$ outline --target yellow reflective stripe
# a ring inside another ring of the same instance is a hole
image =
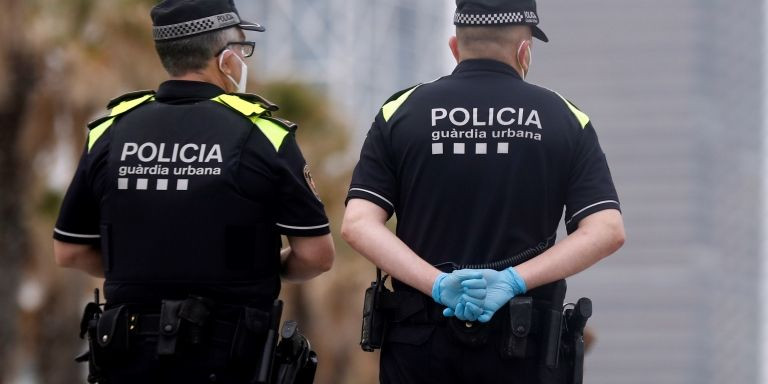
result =
[[[107,120],[96,127],[89,132],[88,143],[88,152],[90,152],[92,148],[98,140],[114,122],[115,118],[114,117]]]
[[[566,104],[577,119],[581,126],[583,130],[590,120],[589,116],[577,108],[561,95],[559,93],[555,92]]]
[[[397,110],[420,85],[413,88],[400,96],[396,99],[385,104],[382,108],[382,113],[385,121],[388,121]]]
[[[149,100],[155,99],[153,94],[149,94],[142,97],[135,99],[122,102],[112,109],[110,116],[116,116],[126,112],[140,105]]]
[[[276,151],[280,148],[285,138],[289,132],[283,127],[269,120],[255,116],[251,118],[252,122],[257,125],[274,147]]]
[[[213,99],[212,100],[229,106],[238,111],[246,116],[251,116],[257,114],[261,114],[267,110],[258,104],[247,101],[239,97],[234,95],[223,94]]]
[[[88,142],[88,152],[90,152],[95,144],[98,140],[114,122],[114,121],[117,116],[127,112],[150,100],[154,100],[154,94],[149,94],[135,99],[122,102],[112,109],[109,116],[113,117],[105,121],[89,131]]]

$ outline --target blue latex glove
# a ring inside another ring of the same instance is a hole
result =
[[[443,313],[449,312],[453,315],[462,320],[469,321],[475,321],[483,312],[483,306],[486,295],[486,282],[481,272],[474,270],[458,270],[449,274],[445,273],[441,273],[436,279],[432,289],[432,297],[437,303],[448,307]]]
[[[490,321],[494,313],[514,297],[527,292],[527,287],[525,282],[513,267],[501,271],[497,271],[490,269],[476,270],[481,272],[487,283],[487,291],[483,313],[478,317],[478,321],[482,322],[486,322]]]
[[[501,271],[497,271],[492,269],[474,270],[481,273],[487,284],[487,291],[483,311],[476,319],[481,322],[489,322],[495,312],[515,296],[525,293],[527,289],[525,282],[513,267]],[[455,314],[449,309],[443,312],[445,316],[452,316]],[[456,308],[457,310],[467,311],[461,303]],[[466,306],[473,305],[473,303],[467,303]]]

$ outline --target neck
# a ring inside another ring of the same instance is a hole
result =
[[[204,71],[190,72],[182,75],[176,76],[171,76],[170,80],[193,81],[210,83],[217,86],[222,89],[228,92],[228,83],[226,79],[225,79],[217,73],[212,73],[208,70],[202,70]]]
[[[523,78],[523,72],[516,60],[513,58],[497,56],[479,55],[469,55],[463,54],[458,61],[461,62],[467,60],[479,59],[492,60],[498,61],[506,64],[514,68],[517,73]]]

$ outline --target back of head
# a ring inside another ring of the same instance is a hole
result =
[[[531,35],[544,42],[548,41],[546,34],[538,27],[539,17],[535,0],[456,0],[456,11],[454,17],[454,23],[459,30],[465,28],[468,41],[484,40],[499,40],[499,38],[510,38],[505,35],[513,35],[517,37],[523,30],[517,31],[513,28],[506,28],[511,26],[526,27],[529,40]]]
[[[240,41],[239,31],[233,27],[230,28],[177,39],[155,41],[155,47],[157,52],[164,67],[169,74],[173,76],[182,76],[191,72],[196,72],[204,69],[212,58],[230,42],[236,41]]]
[[[463,58],[477,58],[494,59],[504,61],[515,59],[516,49],[522,41],[531,39],[532,35],[531,29],[527,26],[521,25],[503,25],[501,26],[457,26],[456,35],[458,42],[458,47]]]
[[[152,9],[153,33],[157,51],[166,70],[174,77],[201,70],[230,42],[241,40],[241,30],[248,30],[262,32],[266,29],[258,23],[242,21],[233,0],[164,0]]]

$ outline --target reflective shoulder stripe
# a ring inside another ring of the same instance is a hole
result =
[[[246,116],[251,116],[261,114],[268,110],[257,103],[250,102],[242,98],[235,95],[223,94],[212,99],[212,100],[226,105],[236,110]]]
[[[276,151],[278,151],[289,132],[286,128],[268,119],[258,116],[254,116],[249,119],[261,130],[274,147]]]
[[[114,122],[115,118],[114,117],[105,121],[94,128],[89,132],[88,143],[88,152],[90,152],[95,144],[98,140]]]
[[[290,125],[287,121],[282,125],[268,117],[270,113],[269,107],[273,110],[277,109],[275,105],[263,106],[258,102],[245,99],[237,95],[229,94],[222,94],[210,100],[223,104],[231,108],[249,118],[267,138],[274,147],[276,151],[280,148],[285,138],[290,132]]]
[[[117,116],[124,114],[147,102],[155,99],[154,94],[146,94],[135,99],[123,101],[116,105],[111,111],[109,115],[112,118],[107,119],[102,122],[96,122],[97,125],[90,130],[88,137],[88,152],[90,152],[97,141],[113,124]]]
[[[382,108],[382,113],[385,121],[389,121],[389,120],[399,108],[409,97],[421,84],[416,86],[404,93],[396,99],[389,102],[385,104]]]
[[[569,101],[559,93],[555,92],[566,104],[571,111],[575,115],[581,126],[583,130],[590,121],[589,116],[577,108]]]
[[[125,113],[150,100],[154,100],[154,94],[148,94],[139,98],[131,100],[124,101],[119,104],[112,109],[110,116],[116,116]]]

